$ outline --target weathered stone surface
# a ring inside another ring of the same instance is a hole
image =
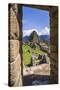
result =
[[[17,17],[18,11],[18,5],[16,4],[10,4],[9,11],[9,86],[22,86],[22,80],[21,67],[21,63],[20,50],[20,37],[19,39],[20,34],[19,31],[20,33],[20,28],[19,23],[17,18],[19,17]]]
[[[57,51],[57,46],[56,45],[52,45],[50,46],[51,50],[51,53],[53,53]]]
[[[10,13],[11,14],[10,17],[10,39],[19,39],[19,25],[18,20],[16,14],[13,9],[14,8],[11,8]]]
[[[21,85],[22,81],[20,80],[21,76],[21,58],[19,54],[18,53],[17,57],[16,57],[14,62],[9,63],[10,69],[9,73],[10,71],[10,83],[12,87],[12,85],[15,86],[19,86],[19,82]]]
[[[10,40],[10,62],[13,62],[17,56],[19,52],[20,44],[19,46],[19,41],[17,40]]]
[[[51,50],[50,58],[51,62],[51,79],[53,83],[58,83],[58,78],[57,80],[58,76],[58,7],[52,7],[50,10],[50,29],[51,27],[50,36],[50,40],[51,48],[50,46]]]

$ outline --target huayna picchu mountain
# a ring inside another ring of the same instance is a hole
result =
[[[36,31],[34,31],[30,34],[29,39],[30,42],[36,42],[34,43],[39,42],[39,37]]]
[[[49,42],[50,40],[50,36],[48,35],[41,35],[39,36],[36,31],[32,31],[34,32],[30,32],[32,33],[28,36],[23,37],[23,42],[36,42],[34,43],[41,41],[45,41]]]

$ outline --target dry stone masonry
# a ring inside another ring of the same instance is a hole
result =
[[[55,7],[51,7],[50,10],[50,28],[51,30],[50,31],[51,35],[50,33],[50,37],[51,45],[50,43],[51,51],[50,57],[51,61],[51,77],[52,83],[58,83],[58,7],[56,5]]]
[[[20,49],[20,45],[19,34],[19,30],[20,30],[18,21],[17,17],[18,11],[18,5],[16,4],[10,4],[9,7],[9,53],[10,51],[9,56],[9,86],[21,86],[22,85],[22,81],[21,70],[21,62]]]

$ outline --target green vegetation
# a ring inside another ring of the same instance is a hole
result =
[[[41,54],[46,53],[44,51],[40,50],[41,49],[36,47],[35,49],[31,48],[28,44],[23,44],[23,57],[24,65],[26,65],[30,64],[31,60],[32,53],[33,54]]]
[[[39,56],[39,54],[44,54],[48,52],[44,51],[44,47],[42,50],[40,43],[41,45],[41,43],[40,39],[36,31],[34,31],[30,34],[29,39],[27,36],[28,42],[25,37],[25,40],[23,42],[23,48],[22,46],[23,50],[23,63],[26,67],[27,64],[28,66],[31,65],[32,61],[32,55]],[[36,60],[36,62],[39,62],[39,60]],[[44,44],[43,42],[42,44]]]
[[[31,53],[27,51],[31,49],[30,48],[28,45],[23,45],[23,56],[24,64],[26,65],[30,63],[31,57]]]

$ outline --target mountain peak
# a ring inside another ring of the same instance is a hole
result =
[[[29,41],[38,42],[39,41],[39,37],[36,31],[34,31],[30,34],[29,39]]]

